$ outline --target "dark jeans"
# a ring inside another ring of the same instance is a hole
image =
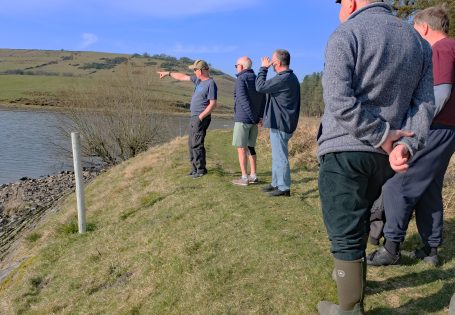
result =
[[[426,145],[422,150],[417,152],[411,160],[409,170],[405,173],[396,173],[384,186],[384,207],[386,222],[384,228],[384,235],[386,239],[399,243],[403,242],[413,210],[415,209],[417,228],[424,244],[433,247],[441,246],[443,231],[443,205],[442,192],[444,176],[452,155],[455,150],[455,130],[447,129],[430,130]]]
[[[204,146],[204,142],[207,130],[210,124],[211,120],[210,114],[201,121],[199,120],[198,116],[192,116],[190,120],[189,133],[188,143],[189,153],[189,157],[193,173],[198,173],[202,174],[207,173],[206,164],[206,151]]]
[[[319,178],[319,189],[324,221],[331,243],[331,253],[339,260],[351,261],[360,259],[365,256],[366,244],[370,220],[370,210],[373,203],[380,195],[382,186],[387,179],[391,177],[394,173],[389,164],[388,156],[376,153],[366,152],[342,152],[325,154],[321,159]]]

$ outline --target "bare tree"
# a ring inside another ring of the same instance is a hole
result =
[[[70,93],[68,108],[68,113],[60,124],[59,129],[66,135],[73,131],[77,131],[81,134],[82,144],[82,152],[85,157],[95,157],[99,158],[108,165],[113,165],[133,157],[159,142],[164,134],[163,125],[163,118],[157,113],[153,111],[154,106],[161,102],[156,94],[152,91],[150,79],[152,74],[145,69],[137,70],[132,64],[126,63],[116,67],[116,71],[103,79],[94,80],[89,87],[75,86]]]

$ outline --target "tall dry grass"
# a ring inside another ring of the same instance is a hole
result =
[[[317,146],[316,139],[319,123],[319,118],[314,118],[304,117],[300,119],[297,129],[294,134],[289,143],[289,158],[290,162],[293,167],[302,167],[308,170],[313,170],[317,169],[318,165],[316,154]],[[448,217],[455,217],[455,155],[451,161],[445,175],[443,194],[444,208]],[[258,143],[262,146],[270,150],[271,150],[271,147],[269,139],[269,129],[261,129],[258,138]]]
[[[446,212],[446,216],[450,218],[455,217],[455,156],[453,156],[450,163],[445,175],[443,193],[444,208]]]
[[[314,170],[318,167],[318,163],[316,155],[316,151],[317,147],[316,138],[319,125],[319,118],[307,117],[300,118],[297,128],[289,142],[289,159],[292,167],[302,167],[308,170]],[[271,150],[271,147],[269,139],[269,129],[261,129],[258,136],[258,144],[270,150]]]

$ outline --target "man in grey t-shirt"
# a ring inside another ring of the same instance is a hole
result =
[[[214,80],[210,77],[208,64],[203,60],[196,60],[189,68],[194,71],[194,75],[190,76],[182,73],[166,71],[167,72],[159,72],[160,79],[169,76],[180,81],[192,81],[195,86],[190,106],[191,116],[189,130],[188,149],[189,147],[189,157],[191,165],[191,170],[188,175],[195,179],[207,174],[206,163],[206,151],[204,145],[206,133],[211,121],[211,113],[216,106],[217,102],[217,86]]]

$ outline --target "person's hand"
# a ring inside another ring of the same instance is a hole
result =
[[[393,147],[393,143],[403,137],[410,137],[414,136],[414,132],[410,131],[400,130],[390,130],[384,142],[381,146],[382,149],[388,154],[392,153]]]
[[[158,71],[157,73],[159,74],[160,78],[161,79],[167,76],[170,76],[170,72],[168,71]]]
[[[263,120],[264,119],[260,118],[258,124],[256,124],[260,127],[263,127]]]
[[[395,172],[399,173],[403,173],[407,171],[409,167],[408,162],[410,155],[410,154],[406,146],[402,144],[399,144],[390,152],[389,157],[389,162],[391,167]]]
[[[263,57],[261,61],[261,67],[265,67],[268,68],[273,64],[270,59],[270,58],[266,56],[267,57]]]
[[[201,115],[198,115],[199,122],[200,120],[202,123],[203,118],[201,118]]]

